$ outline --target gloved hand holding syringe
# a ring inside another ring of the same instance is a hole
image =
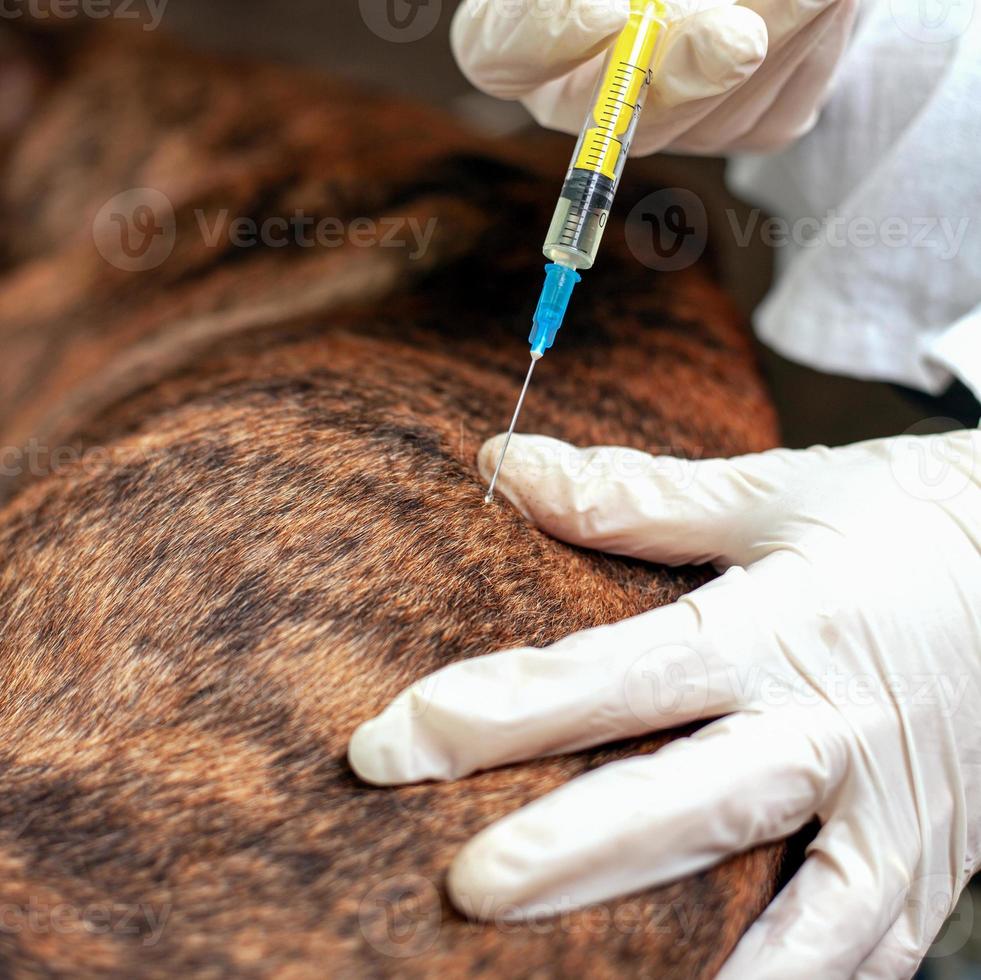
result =
[[[631,0],[629,19],[610,50],[589,114],[584,123],[542,250],[550,262],[530,333],[531,361],[485,500],[489,503],[537,361],[553,343],[564,318],[575,285],[581,281],[580,270],[590,270],[595,260],[648,90],[652,84],[658,51],[666,31],[664,0]]]
[[[508,432],[513,431],[535,363],[553,342],[580,272],[592,266],[628,153],[649,154],[663,148],[686,152],[719,153],[775,149],[805,133],[813,124],[851,30],[856,0],[739,0],[569,0],[565,4],[470,2],[461,5],[453,21],[452,48],[466,76],[481,90],[502,98],[519,99],[541,125],[580,135],[543,252],[551,261],[531,334],[532,362]],[[490,501],[507,445],[506,440],[486,498]]]

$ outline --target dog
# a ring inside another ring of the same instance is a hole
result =
[[[506,421],[528,362],[525,335],[543,271],[539,247],[569,147],[560,139],[532,149],[478,138],[434,110],[284,67],[203,57],[141,32],[104,29],[41,37],[22,31],[4,65],[25,101],[6,120],[1,196],[4,219],[0,316],[3,466],[0,528],[0,977],[305,977],[554,976],[709,978],[785,879],[794,849],[774,843],[671,886],[538,922],[477,924],[448,906],[442,880],[454,852],[483,826],[585,771],[625,755],[653,750],[678,732],[488,772],[458,783],[379,790],[359,782],[344,759],[349,734],[409,683],[451,661],[515,645],[539,645],[670,602],[712,577],[706,568],[665,569],[572,548],[542,535],[501,500],[485,506],[475,453]],[[614,211],[600,260],[577,295],[562,337],[538,369],[521,427],[582,444],[619,444],[686,458],[761,451],[778,443],[776,422],[744,325],[717,284],[710,256],[674,273],[651,272],[627,248],[622,211]],[[624,185],[620,202],[637,201],[653,187],[642,179]]]

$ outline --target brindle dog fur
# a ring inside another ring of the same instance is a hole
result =
[[[473,137],[434,111],[281,67],[216,61],[144,35],[101,31],[54,43],[17,39],[4,64],[30,105],[3,118],[0,446],[5,447],[0,510],[0,976],[145,977],[711,977],[780,883],[785,846],[759,848],[687,881],[546,922],[475,924],[448,906],[442,880],[455,850],[493,820],[596,765],[662,745],[664,736],[485,773],[454,784],[381,789],[361,784],[344,759],[349,734],[413,680],[449,662],[511,645],[538,645],[669,602],[711,577],[707,570],[658,568],[574,549],[543,536],[502,501],[485,507],[476,449],[505,423],[527,363],[524,338],[543,263],[538,249],[569,148],[564,140],[532,154]],[[653,274],[627,251],[621,215],[652,186],[625,186],[600,261],[578,295],[559,343],[539,368],[521,427],[584,444],[619,444],[691,457],[759,451],[777,442],[775,420],[746,333],[705,260],[674,274]],[[239,247],[206,233],[228,217],[291,217],[297,209],[312,217],[436,220],[425,254],[349,240],[336,247]],[[174,204],[175,248],[155,269],[119,270],[111,235],[93,244],[104,204],[129,188],[155,188]]]

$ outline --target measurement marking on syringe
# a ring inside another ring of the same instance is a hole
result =
[[[653,70],[639,62],[653,61],[656,53],[655,41],[665,24],[652,15],[661,13],[659,0],[627,0],[631,9],[631,19],[627,30],[619,38],[601,77],[599,89],[580,135],[571,167],[581,175],[563,197],[564,216],[556,209],[552,242],[546,244],[545,255],[555,260],[550,248],[560,245],[592,262],[609,211],[599,207],[602,202],[611,203],[636,129],[637,115],[641,112],[646,94],[652,80]],[[627,61],[626,54],[638,58],[638,62]]]
[[[596,142],[605,141],[605,146],[601,149],[605,150],[608,149],[610,144],[615,142],[622,147],[624,145],[622,141],[616,137],[611,135],[603,135],[597,137]],[[592,150],[588,156],[600,156],[605,155],[602,153],[596,154],[598,153]]]

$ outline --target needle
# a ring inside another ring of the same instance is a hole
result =
[[[535,365],[542,355],[533,352],[530,366],[518,399],[511,422],[504,441],[500,455],[487,492],[484,498],[484,503],[488,504],[492,502],[496,483],[501,470],[510,440],[515,428],[529,385]]]

